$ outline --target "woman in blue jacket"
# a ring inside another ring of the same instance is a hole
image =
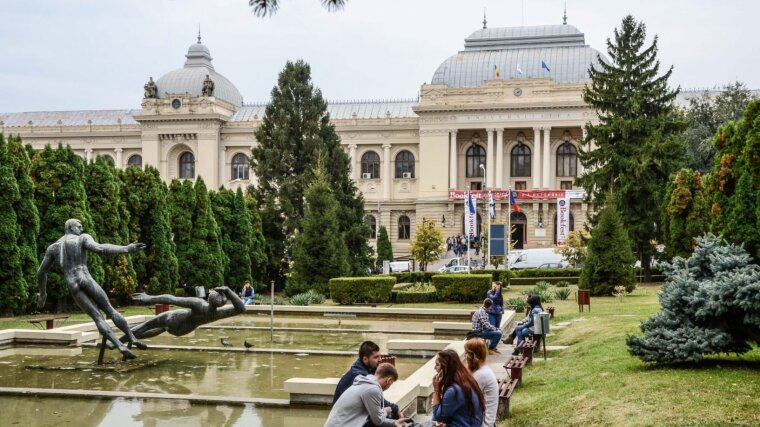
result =
[[[436,374],[433,385],[434,391],[432,400],[433,408],[433,421],[444,422],[447,427],[482,427],[484,411],[484,397],[477,382],[461,361],[458,354],[452,350],[443,350],[438,353],[436,360]]]
[[[526,318],[519,322],[513,333],[517,338],[517,343],[513,354],[517,354],[519,352],[518,347],[525,338],[525,337],[533,334],[534,319],[534,315],[543,313],[543,306],[542,308],[540,297],[536,295],[532,295],[527,300],[530,310]],[[506,340],[510,340],[509,336]]]
[[[504,301],[502,293],[502,282],[495,281],[492,285],[492,289],[488,291],[486,297],[492,300],[493,304],[488,311],[489,322],[496,328],[500,328],[500,325],[504,309]]]

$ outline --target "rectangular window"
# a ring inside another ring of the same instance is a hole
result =
[[[516,180],[514,189],[517,190],[526,190],[527,188],[527,182],[525,181],[517,181]]]
[[[569,190],[573,189],[573,181],[561,181],[560,184],[560,189],[565,190]]]
[[[471,182],[470,185],[470,190],[482,190],[482,182]]]

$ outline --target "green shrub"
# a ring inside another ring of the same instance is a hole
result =
[[[506,306],[512,306],[516,312],[517,313],[523,313],[527,307],[527,303],[525,299],[521,298],[511,298],[506,301]]]
[[[440,274],[433,276],[433,284],[436,288],[439,300],[444,301],[471,302],[481,302],[484,298],[491,286],[492,278],[491,274]]]
[[[286,278],[286,283],[284,291],[286,296],[293,296],[311,291],[315,291],[325,295],[328,291],[326,286],[317,283],[311,284],[296,275],[288,275]]]
[[[567,300],[571,292],[567,287],[563,287],[555,290],[554,295],[558,300],[563,300],[561,301]]]
[[[309,295],[311,304],[322,304],[326,301],[325,295],[319,292],[313,291],[315,290],[310,290],[305,294]]]
[[[524,278],[514,278],[510,280],[510,285],[514,285],[533,286],[537,283],[542,281],[546,281],[552,283],[556,283],[562,281],[568,282],[572,284],[576,284],[578,280],[578,277],[572,278],[568,278],[564,277],[560,278],[552,278],[530,277]]]
[[[537,283],[534,287],[528,290],[522,291],[522,295],[536,295],[540,297],[542,303],[548,303],[553,301],[553,294],[548,290],[549,286],[549,282],[542,281]]]
[[[436,289],[432,284],[426,283],[415,283],[407,286],[402,289],[395,289],[392,293],[392,300],[397,303],[422,303],[437,302],[438,300]]]
[[[547,281],[539,281],[534,285],[534,289],[540,291],[547,291],[551,285],[551,283]]]
[[[413,283],[419,282],[430,283],[432,282],[432,276],[437,273],[431,272],[403,272],[399,273],[391,273],[390,276],[396,277],[396,283],[404,283],[408,282]]]
[[[557,282],[556,281],[555,286],[558,288],[567,288],[569,287],[571,283],[569,281],[565,280],[562,280]]]
[[[320,304],[324,302],[326,298],[322,294],[318,292],[313,290],[309,290],[308,292],[297,294],[291,297],[289,301],[291,305],[303,306],[307,306],[313,304]]]
[[[329,284],[330,295],[332,300],[339,304],[368,303],[385,303],[390,302],[392,289],[396,281],[395,277],[387,276],[374,276],[372,277],[360,277],[338,278],[330,279]]]
[[[186,296],[185,289],[183,288],[175,288],[175,292],[174,295],[178,297],[184,297]]]

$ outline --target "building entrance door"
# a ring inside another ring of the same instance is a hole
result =
[[[527,232],[526,234],[527,223],[526,216],[521,212],[512,212],[510,216],[511,225],[515,229],[511,234],[511,241],[514,242],[514,249],[523,249],[526,243]]]

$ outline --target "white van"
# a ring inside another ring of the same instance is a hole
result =
[[[555,253],[553,248],[541,248],[537,249],[527,249],[510,252],[509,261],[510,269],[522,269],[537,268],[543,265],[543,264],[552,263],[560,264],[564,266],[567,264],[562,255]]]
[[[411,262],[409,261],[395,261],[389,263],[390,272],[394,273],[395,272],[410,272],[411,270]]]

